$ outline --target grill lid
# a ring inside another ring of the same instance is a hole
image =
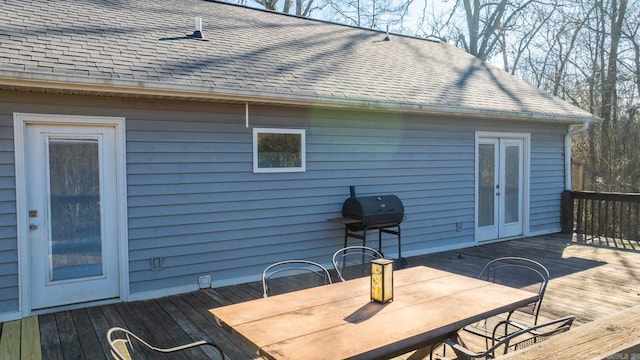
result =
[[[403,220],[404,214],[404,208],[400,199],[394,195],[379,195],[380,196],[351,197],[347,198],[343,204],[342,213],[345,218],[360,220],[361,223],[348,225],[349,229],[353,231],[358,231],[367,228],[372,229],[393,226],[397,226]]]

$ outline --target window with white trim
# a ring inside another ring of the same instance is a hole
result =
[[[256,128],[253,128],[253,173],[260,173],[291,172],[306,172],[305,130],[301,129]]]

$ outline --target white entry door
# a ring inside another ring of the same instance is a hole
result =
[[[30,272],[29,285],[32,310],[76,303],[119,297],[118,217],[116,169],[116,131],[114,127],[65,125],[27,124],[25,135],[25,164],[29,231],[28,240]]]
[[[477,148],[477,172],[476,241],[484,241],[523,235],[524,168],[524,139],[496,138],[479,138]]]

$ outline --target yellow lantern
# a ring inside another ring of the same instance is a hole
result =
[[[386,303],[393,300],[393,260],[383,259],[376,259],[371,261],[371,300],[380,303]]]

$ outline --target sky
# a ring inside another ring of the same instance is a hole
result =
[[[426,2],[428,6],[428,11],[435,12],[440,12],[456,0],[413,0],[409,8],[409,11],[404,20],[404,26],[406,29],[403,33],[410,35],[425,35],[419,32],[417,25],[421,17]],[[244,3],[243,5],[252,7],[261,8],[261,5],[257,4],[255,0],[222,0],[231,3]],[[312,14],[312,18],[328,20],[323,14],[317,12]],[[387,25],[383,22],[379,22],[378,30],[385,30]],[[277,9],[281,10],[283,1],[279,1]],[[396,32],[396,29],[390,28],[391,31]],[[405,0],[396,0],[400,2]]]

